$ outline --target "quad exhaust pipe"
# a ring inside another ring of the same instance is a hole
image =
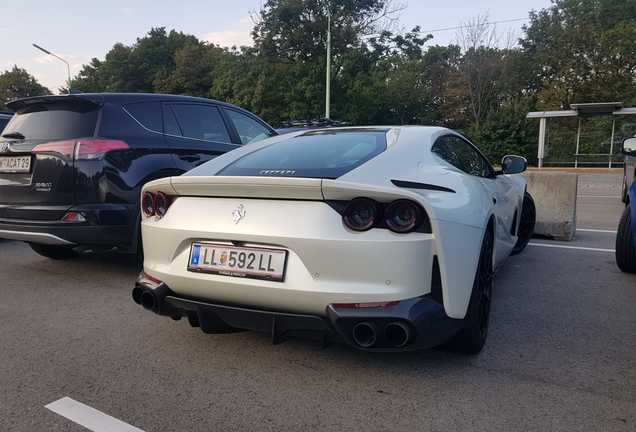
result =
[[[396,321],[388,323],[384,327],[384,340],[382,344],[394,348],[400,348],[404,347],[410,343],[412,338],[412,333],[409,325],[400,321]],[[352,339],[357,345],[363,348],[370,348],[376,345],[378,338],[377,326],[373,322],[364,321],[356,324],[352,330]]]
[[[156,313],[160,313],[166,296],[171,292],[166,285],[161,285],[154,289],[150,289],[139,285],[136,285],[132,292],[133,301],[148,310]]]
[[[369,348],[375,345],[377,338],[377,334],[375,325],[369,322],[361,322],[356,324],[353,328],[352,333],[352,337],[355,343],[360,346],[364,348]]]
[[[402,322],[396,321],[390,323],[385,326],[385,335],[386,339],[390,345],[394,347],[399,348],[406,346],[410,342],[411,336],[411,330],[409,326]]]

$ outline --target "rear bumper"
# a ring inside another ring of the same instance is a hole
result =
[[[0,238],[41,244],[75,246],[96,246],[111,247],[115,246],[126,247],[133,244],[134,218],[132,211],[128,206],[94,205],[95,206],[70,207],[67,212],[79,212],[86,218],[86,222],[64,222],[60,219],[50,220],[38,217],[48,212],[46,208],[41,208],[41,214],[38,214],[37,209],[29,209],[29,213],[33,218],[28,219],[0,218]]]
[[[199,327],[206,333],[225,333],[239,329],[256,331],[271,334],[273,343],[279,342],[288,337],[298,337],[319,338],[323,341],[343,342],[352,347],[366,351],[389,352],[412,351],[430,348],[441,344],[446,341],[462,328],[463,320],[448,318],[443,307],[428,295],[395,303],[386,307],[360,308],[339,307],[330,304],[325,317],[316,315],[254,309],[237,306],[223,305],[176,295],[165,283],[151,287],[138,280],[133,291],[133,300],[154,313],[176,319],[187,318],[192,326]],[[368,324],[375,331],[373,344],[362,346],[353,335],[354,329],[360,323]],[[397,346],[387,335],[387,325],[401,323],[408,332],[406,342]]]

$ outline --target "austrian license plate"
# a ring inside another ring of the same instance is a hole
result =
[[[31,156],[16,156],[12,157],[0,157],[0,172],[5,173],[26,173],[30,172],[31,164]]]
[[[264,248],[231,246],[218,244],[196,242],[192,244],[188,266],[189,271],[209,273],[235,277],[269,280],[273,281],[282,282],[284,278],[287,255],[286,250]]]

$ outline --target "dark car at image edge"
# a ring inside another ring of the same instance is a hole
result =
[[[4,112],[0,112],[0,132],[2,132],[6,125],[7,125],[13,114],[12,113]]]
[[[27,241],[35,251],[50,258],[62,259],[72,257],[80,247],[94,249],[103,248],[135,253],[139,250],[140,189],[146,182],[163,177],[179,175],[219,155],[253,141],[276,135],[275,131],[261,119],[241,108],[214,100],[177,95],[104,93],[61,96],[45,96],[16,100],[7,105],[16,113],[2,133],[0,140],[0,238]]]

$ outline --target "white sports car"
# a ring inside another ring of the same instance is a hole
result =
[[[274,137],[219,156],[182,176],[148,182],[142,193],[144,268],[132,293],[135,302],[156,313],[177,319],[184,317],[208,334],[246,329],[271,333],[274,343],[290,335],[317,335],[322,341],[337,340],[363,350],[398,351],[421,349],[445,343],[464,353],[478,353],[483,346],[487,335],[494,271],[509,255],[522,251],[534,231],[534,205],[520,173],[526,169],[526,160],[518,156],[504,156],[501,171],[496,171],[478,149],[464,137],[444,127],[364,127],[301,131]]]

